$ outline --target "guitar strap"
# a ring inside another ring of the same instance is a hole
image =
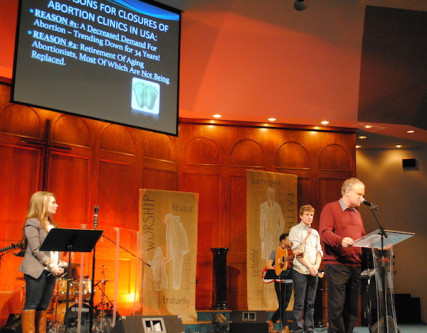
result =
[[[306,242],[308,238],[311,234],[312,230],[312,228],[310,228],[307,234],[307,235],[303,241],[300,245],[298,249],[297,250],[297,251],[301,251]]]

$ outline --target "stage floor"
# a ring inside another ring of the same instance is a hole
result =
[[[427,325],[417,324],[400,324],[399,327],[401,333],[427,333]],[[369,331],[368,327],[356,327],[353,332],[354,333],[369,333]],[[319,333],[323,333],[323,332],[327,333],[327,329],[323,329],[315,329],[315,332]]]

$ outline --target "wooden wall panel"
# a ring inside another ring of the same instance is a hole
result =
[[[33,108],[31,108],[14,104],[7,104],[0,107],[0,132],[9,133],[26,137],[42,139],[42,121],[37,114]],[[0,85],[0,89],[4,88],[4,86]]]
[[[150,133],[148,132],[143,140],[143,144],[144,150],[143,154],[145,158],[150,158],[158,160],[169,161],[176,161],[176,156],[175,139],[163,134],[155,133]]]
[[[19,137],[12,137],[5,135],[0,135],[0,187],[2,191],[0,198],[0,248],[4,248],[17,243],[21,238],[28,205],[28,201],[33,192],[38,188],[39,181],[40,151],[36,149],[19,145]],[[24,282],[22,274],[17,271],[22,259],[13,255],[13,251],[0,253],[0,276],[2,276],[0,290],[0,323],[2,326],[10,313],[20,313],[22,305],[23,290]],[[10,144],[6,142],[14,142],[14,144]]]
[[[230,155],[230,162],[229,162],[231,166],[243,166],[257,168],[265,168],[267,164],[266,161],[266,155],[261,145],[257,142],[253,140],[245,139],[237,142],[235,144]]]
[[[202,165],[221,165],[221,153],[219,148],[216,142],[210,139],[197,137],[192,140],[184,149],[184,163],[188,165],[189,164]]]
[[[234,257],[234,260],[230,259],[228,262],[228,273],[227,280],[228,278],[227,301],[230,309],[247,309],[247,291],[246,266],[246,255],[242,256]]]
[[[174,171],[154,169],[155,168],[148,168],[144,167],[143,172],[143,183],[141,188],[145,189],[149,189],[166,190],[172,191],[176,190],[176,172]]]
[[[296,169],[301,170],[307,170],[311,169],[311,165],[310,158],[306,149],[300,144],[296,142],[287,142],[280,146],[276,153],[276,162],[275,164],[276,168]]]
[[[136,154],[136,143],[133,134],[130,129],[119,125],[112,124],[108,125],[102,130],[101,137],[100,149],[106,151],[124,155],[135,156]]]
[[[70,145],[84,147],[89,148],[91,144],[90,137],[90,131],[87,123],[81,118],[69,115],[62,115],[57,118],[53,125],[52,136],[52,141],[55,142]]]
[[[99,213],[99,228],[106,226],[114,227],[118,226],[133,230],[137,230],[139,225],[138,218],[138,201],[139,195],[134,166],[125,164],[117,163],[110,161],[101,160],[99,163],[98,175],[97,198],[97,204],[100,208]]]
[[[227,206],[228,210],[227,214],[228,222],[224,227],[229,236],[228,245],[224,245],[229,248],[228,257],[228,271],[229,275],[228,284],[228,301],[231,308],[240,308],[244,304],[243,308],[247,308],[246,273],[246,262],[247,244],[246,237],[247,233],[246,222],[246,205],[241,204],[246,201],[246,169],[234,169],[229,177],[228,182],[229,186],[228,199],[229,205]]]
[[[223,232],[220,227],[221,204],[221,183],[219,173],[206,173],[206,170],[200,171],[200,169],[207,169],[203,167],[193,167],[191,172],[184,172],[183,177],[183,191],[199,193],[198,246],[198,252],[197,261],[198,265],[197,276],[196,294],[202,296],[197,298],[197,306],[204,308],[208,308],[212,307],[211,298],[207,296],[212,294],[212,254],[210,249],[214,247],[222,247],[218,242],[219,237]]]
[[[319,167],[321,170],[352,171],[352,161],[350,155],[346,149],[342,145],[336,144],[332,144],[323,148],[320,154],[319,161]]]
[[[0,144],[0,181],[0,185],[3,195],[0,196],[0,220],[3,225],[1,227],[0,239],[4,239],[8,243],[20,239],[25,218],[28,206],[28,201],[33,192],[37,190],[39,182],[40,171],[40,151],[32,148],[13,145]],[[1,248],[11,244],[0,244]]]
[[[135,253],[138,225],[138,189],[145,188],[199,192],[199,213],[196,305],[199,310],[208,309],[212,306],[212,254],[210,249],[214,247],[228,247],[228,305],[233,310],[246,310],[246,170],[251,169],[293,174],[298,175],[298,205],[310,203],[316,208],[315,227],[323,204],[339,199],[342,180],[355,175],[355,135],[353,130],[310,131],[299,128],[265,128],[238,123],[213,124],[201,121],[180,121],[179,138],[78,117],[8,103],[11,87],[0,85],[0,186],[8,194],[0,197],[0,245],[19,238],[29,196],[42,186],[43,151],[48,151],[48,189],[57,193],[60,207],[56,218],[61,226],[78,227],[85,222],[88,228],[92,228],[94,204],[99,206],[99,228],[105,230],[105,235],[115,239],[115,227],[119,227],[123,235],[122,244]],[[126,302],[136,290],[132,287],[136,266],[131,255],[120,251],[120,277],[125,283],[119,286],[119,313],[128,313],[133,304]],[[20,259],[4,257],[0,271],[2,275],[6,269],[15,272],[4,282],[10,292],[0,294],[0,309],[19,310],[19,298],[13,290],[24,283],[16,277],[23,276],[16,272]],[[104,238],[99,244],[97,265],[111,267],[115,256],[115,245]],[[7,319],[7,310],[0,310],[0,325]],[[43,140],[51,123],[49,142]],[[113,297],[110,283],[109,296]],[[85,259],[90,265],[90,256]],[[25,143],[21,139],[34,141]]]
[[[228,181],[230,190],[227,199],[229,203],[228,208],[228,221],[224,226],[229,236],[228,239],[229,244],[223,244],[222,246],[230,247],[229,257],[230,256],[246,253],[246,205],[242,205],[242,202],[246,202],[246,170],[244,170],[240,175],[230,175]]]
[[[61,153],[52,153],[49,160],[49,169],[48,190],[56,194],[57,200],[59,206],[55,219],[60,226],[64,228],[81,228],[83,224],[89,226],[92,224],[87,219],[87,212],[91,210],[89,193],[89,162],[88,158],[76,156],[72,156]]]
[[[321,201],[321,207],[322,207],[329,202],[335,201],[339,199],[341,196],[341,187],[344,180],[348,178],[349,177],[343,176],[345,177],[328,178],[324,178],[320,179],[319,184],[319,189]]]
[[[196,274],[196,295],[197,293],[196,302],[196,309],[208,309],[214,304],[215,298],[215,292],[212,284],[214,279],[213,275],[212,264],[212,256],[204,258],[206,260],[198,260]]]
[[[221,183],[219,174],[208,174],[196,173],[184,173],[183,177],[184,186],[182,190],[186,192],[192,192],[199,193],[199,204],[198,243],[198,252],[208,253],[212,247],[221,247],[222,245],[218,243],[219,235],[222,231],[219,224],[221,213]]]

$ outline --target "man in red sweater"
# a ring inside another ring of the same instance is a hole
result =
[[[359,212],[356,208],[360,206],[362,198],[365,192],[365,186],[358,178],[351,178],[344,181],[341,191],[342,197],[337,201],[326,204],[323,209],[320,216],[319,233],[325,249],[323,260],[325,267],[328,286],[328,313],[329,333],[352,333],[357,320],[358,310],[358,303],[360,287],[360,280],[361,248],[353,246],[355,240],[365,235],[365,232],[362,219]]]

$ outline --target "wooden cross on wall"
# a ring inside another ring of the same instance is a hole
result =
[[[32,147],[38,147],[41,149],[43,157],[42,160],[42,190],[45,191],[47,190],[47,181],[49,169],[49,158],[51,150],[63,150],[61,151],[71,150],[71,147],[66,145],[60,144],[55,144],[51,143],[50,131],[51,123],[49,119],[47,119],[45,128],[42,140],[34,139],[27,139],[22,138],[20,141],[24,145]]]

